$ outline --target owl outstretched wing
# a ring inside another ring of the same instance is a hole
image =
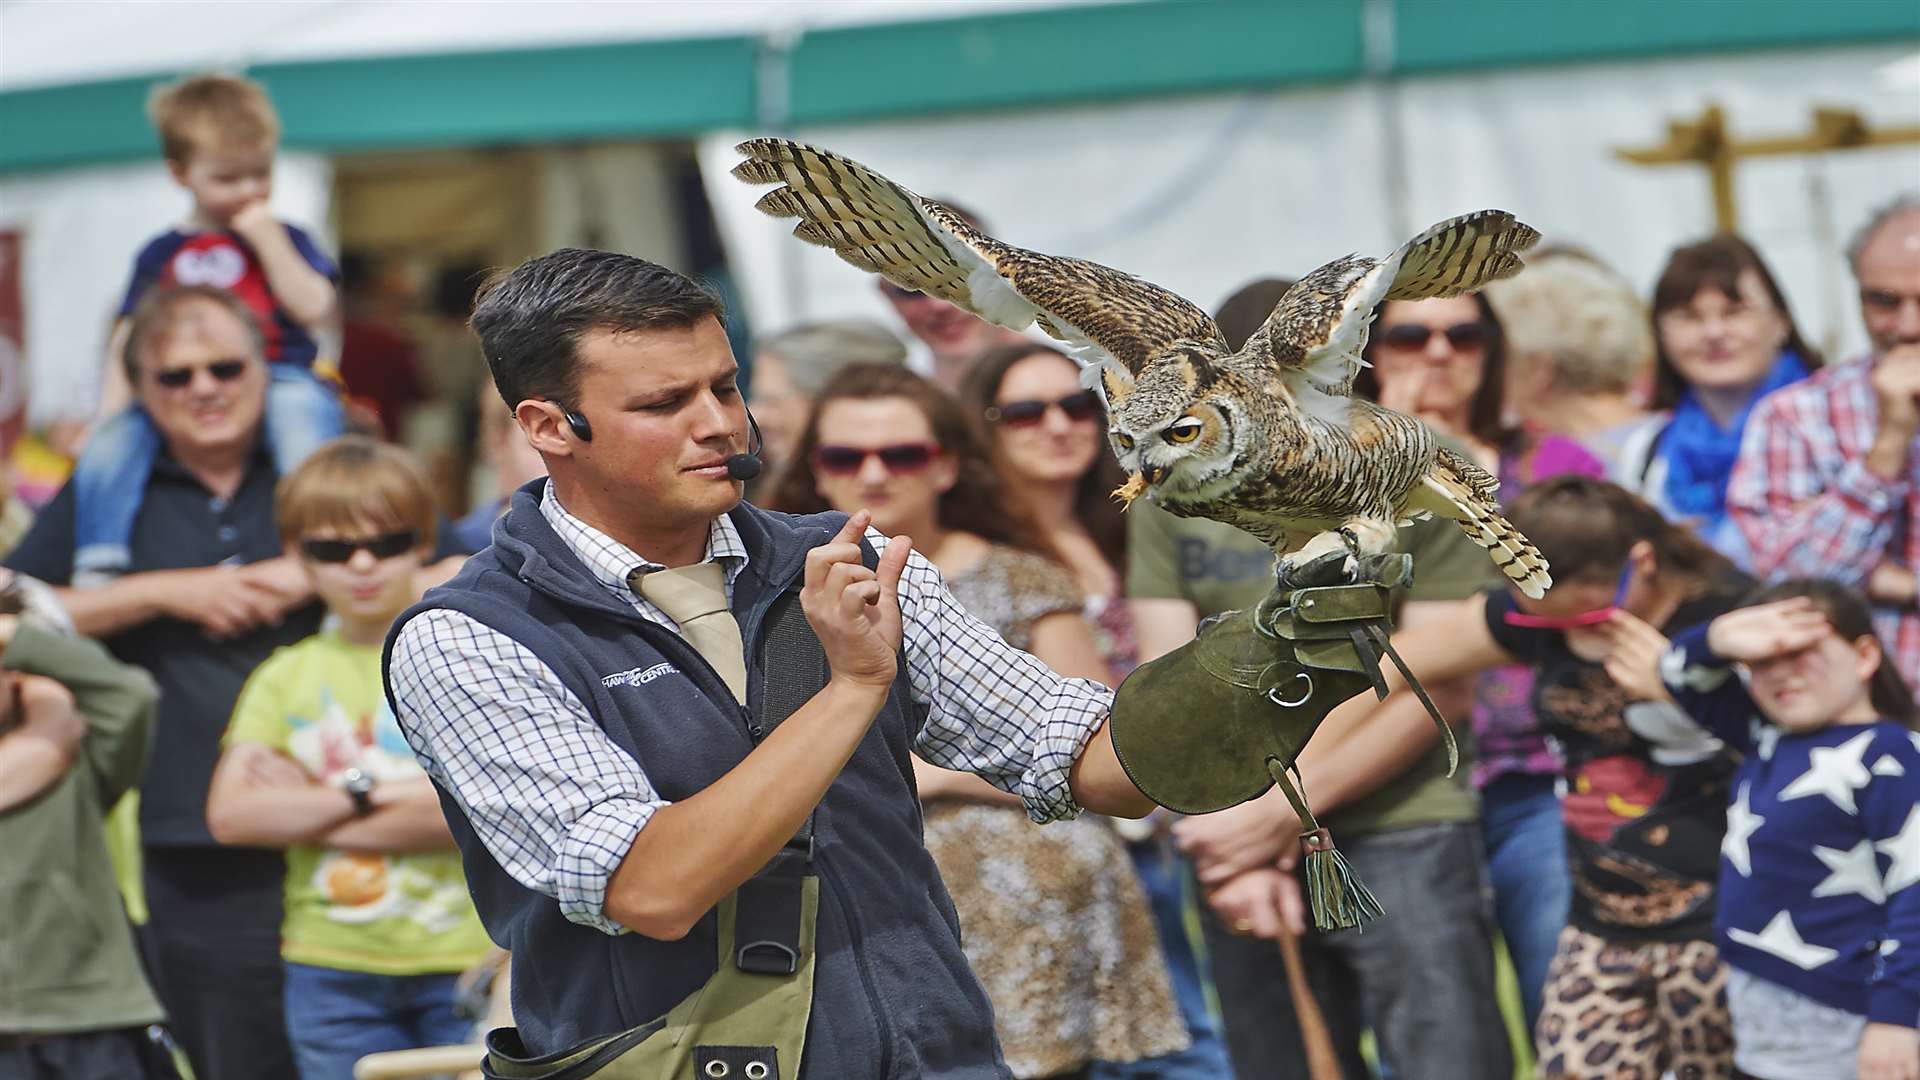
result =
[[[1116,362],[1132,377],[1175,342],[1188,341],[1226,348],[1218,328],[1200,308],[1160,286],[1092,262],[1043,254],[1003,243],[973,227],[946,206],[922,196],[841,155],[789,140],[766,138],[741,143],[736,149],[747,158],[732,171],[742,182],[782,184],[761,197],[756,206],[772,216],[800,218],[793,235],[832,250],[856,267],[885,276],[896,284],[950,301],[993,323],[1020,330],[1035,322],[1091,370]]]
[[[1362,363],[1360,356],[1373,309],[1383,300],[1452,297],[1477,290],[1489,282],[1516,274],[1524,265],[1517,254],[1536,243],[1540,234],[1505,211],[1485,210],[1446,220],[1420,233],[1382,261],[1354,254],[1324,265],[1307,274],[1287,292],[1246,348],[1257,356],[1263,352],[1275,374],[1309,411],[1345,413],[1343,402]]]

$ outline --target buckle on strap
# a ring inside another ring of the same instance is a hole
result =
[[[734,933],[736,967],[743,972],[781,976],[791,976],[799,969],[803,876],[761,874],[743,883],[737,890]]]

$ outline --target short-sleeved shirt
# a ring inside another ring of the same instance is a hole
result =
[[[1274,554],[1262,541],[1239,529],[1208,519],[1178,517],[1141,499],[1129,509],[1128,595],[1134,598],[1180,599],[1194,603],[1201,617],[1255,606],[1273,586]],[[1478,818],[1478,801],[1470,782],[1470,760],[1449,778],[1445,746],[1439,744],[1390,782],[1321,819],[1338,835],[1356,835],[1423,824],[1470,821]],[[1452,522],[1430,519],[1400,528],[1398,549],[1414,556],[1414,581],[1405,598],[1410,601],[1462,600],[1502,580],[1491,559]],[[1457,727],[1464,757],[1472,759],[1472,741],[1463,725]]]
[[[205,821],[205,801],[220,741],[238,693],[251,672],[275,649],[316,633],[322,616],[319,604],[311,604],[289,613],[280,624],[261,626],[231,638],[216,641],[195,624],[163,616],[123,630],[104,641],[117,658],[148,670],[160,688],[152,757],[142,786],[141,819],[143,843],[156,847],[214,846]],[[272,512],[276,472],[264,452],[255,455],[231,499],[216,496],[162,450],[146,486],[132,536],[130,569],[133,573],[257,562],[283,554]],[[55,585],[70,585],[75,541],[73,485],[69,482],[45,508],[24,540],[5,560],[5,566]]]
[[[232,293],[254,311],[265,339],[267,360],[310,368],[317,357],[317,345],[308,329],[285,311],[271,292],[266,273],[255,251],[232,231],[189,232],[175,229],[154,238],[139,253],[118,313],[122,318],[130,315],[147,291],[157,286],[186,285],[211,285]],[[302,228],[284,225],[295,248],[315,271],[337,282],[341,274],[337,265]]]
[[[468,894],[460,858],[455,850],[401,854],[342,850],[299,844],[288,850],[282,954],[289,962],[385,975],[409,975],[460,971],[479,961],[490,945]],[[287,754],[317,780],[337,784],[348,768],[357,768],[381,782],[425,778],[399,728],[382,689],[379,646],[355,646],[331,630],[275,651],[254,673],[242,690],[222,745],[253,743]]]
[[[1650,941],[1712,940],[1716,882],[1734,761],[1724,750],[1688,764],[1663,764],[1653,759],[1653,745],[1630,729],[1625,716],[1628,695],[1599,665],[1574,655],[1561,631],[1512,626],[1504,616],[1518,609],[1510,593],[1502,590],[1487,593],[1486,624],[1495,643],[1534,669],[1533,702],[1543,728],[1561,753],[1568,790],[1561,802],[1574,884],[1571,913],[1574,926],[1611,939]],[[1744,585],[1731,581],[1711,593],[1685,602],[1664,625],[1668,633],[1703,624],[1732,607]]]

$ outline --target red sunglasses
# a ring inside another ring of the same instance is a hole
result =
[[[937,443],[921,442],[870,448],[841,445],[820,445],[813,450],[810,459],[817,472],[833,475],[848,475],[858,472],[869,457],[877,457],[888,471],[895,474],[911,474],[925,470],[943,451]]]
[[[1612,602],[1601,608],[1566,616],[1547,616],[1515,611],[1505,612],[1502,619],[1509,625],[1525,628],[1563,630],[1595,625],[1609,621],[1622,607],[1632,577],[1632,564],[1630,559],[1622,570]]]
[[[1058,407],[1071,422],[1085,422],[1097,416],[1101,410],[1098,396],[1092,390],[1082,390],[1052,401],[1033,399],[1016,400],[987,408],[983,414],[988,421],[1014,427],[1032,426],[1042,421],[1050,408]]]

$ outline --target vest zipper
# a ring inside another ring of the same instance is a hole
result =
[[[831,873],[824,850],[816,846],[814,861],[822,878],[832,884],[838,901],[834,906],[847,934],[863,990],[866,996],[880,1045],[879,1076],[885,1078],[892,1076],[891,1057],[893,1033],[884,1013],[865,952],[859,943],[862,939],[862,928],[853,911],[851,894],[839,887],[837,875]]]

